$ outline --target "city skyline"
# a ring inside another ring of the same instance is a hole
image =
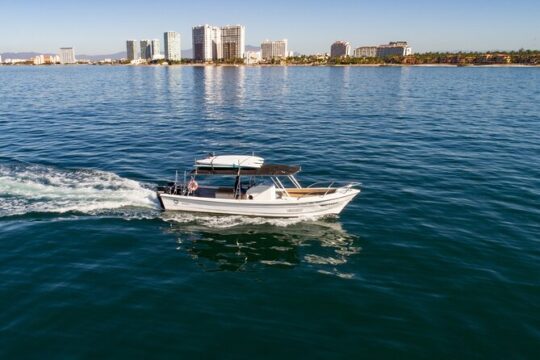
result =
[[[46,3],[30,0],[23,3],[3,4],[0,19],[0,33],[4,34],[0,52],[18,52],[33,51],[45,53],[53,52],[60,47],[72,46],[77,48],[77,52],[92,55],[112,53],[124,50],[125,39],[147,39],[162,38],[163,31],[173,30],[189,38],[192,27],[198,24],[243,24],[248,30],[245,45],[259,46],[265,39],[288,39],[291,46],[295,51],[306,54],[328,52],[328,45],[340,39],[349,42],[353,48],[360,46],[386,43],[390,39],[408,39],[418,52],[432,51],[515,50],[521,48],[540,49],[540,26],[536,18],[540,10],[540,4],[530,0],[516,0],[510,5],[503,1],[478,1],[473,4],[461,0],[448,4],[434,4],[423,0],[405,4],[390,0],[380,2],[376,4],[347,1],[338,1],[331,4],[303,1],[292,4],[279,0],[269,3],[258,3],[230,0],[226,5],[217,1],[209,0],[204,5],[174,1],[157,1],[150,4],[138,0],[110,3],[102,0],[86,3],[75,3],[59,0],[52,0]],[[192,49],[190,40],[182,43],[182,50]],[[156,16],[151,17],[146,16],[149,8]],[[35,28],[40,28],[39,36],[35,36]]]

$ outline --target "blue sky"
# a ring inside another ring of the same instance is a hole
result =
[[[303,53],[327,52],[333,41],[340,39],[349,41],[353,47],[379,44],[394,40],[407,40],[416,52],[433,51],[516,49],[523,48],[540,49],[540,0],[497,0],[409,1],[379,0],[375,1],[353,0],[312,1],[302,0],[273,0],[269,1],[213,0],[192,1],[154,0],[107,1],[101,0],[72,1],[58,0],[0,0],[0,52],[24,51],[55,52],[62,46],[74,46],[78,54],[104,54],[125,50],[125,39],[161,38],[164,31],[173,30],[182,33],[182,49],[191,49],[191,26],[206,23],[218,25],[245,24],[247,44],[258,45],[262,40],[288,38],[291,50]]]

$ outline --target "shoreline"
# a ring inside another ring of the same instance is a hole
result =
[[[463,64],[465,65],[457,64],[213,64],[187,63],[185,64],[169,64],[165,65],[161,64],[66,64],[68,65],[57,64],[53,65],[49,64],[33,65],[35,64],[0,64],[0,67],[62,67],[85,66],[111,66],[115,67],[119,66],[132,67],[212,67],[249,67],[253,68],[258,67],[262,68],[285,67],[447,67],[471,67],[478,68],[482,67],[489,68],[533,68],[540,67],[540,64]]]

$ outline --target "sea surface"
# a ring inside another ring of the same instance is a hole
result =
[[[292,67],[133,67],[81,66],[29,67],[0,67],[0,358],[78,358],[345,359],[378,358],[515,359],[538,358],[540,346],[540,68]],[[362,181],[362,193],[337,217],[304,221],[162,213],[152,190],[208,153],[260,155],[268,162],[302,165],[302,184],[328,179]]]

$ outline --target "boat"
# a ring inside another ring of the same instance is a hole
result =
[[[358,187],[361,183],[353,182],[340,185],[334,181],[329,181],[327,186],[321,186],[321,182],[314,183],[306,187],[302,186],[295,176],[302,170],[298,165],[265,164],[264,159],[256,156],[234,155],[226,155],[216,156],[212,154],[204,159],[196,160],[193,168],[185,172],[183,181],[179,184],[177,171],[175,182],[157,188],[157,196],[163,211],[174,211],[217,214],[285,218],[318,217],[329,215],[338,215],[361,191]],[[209,181],[209,185],[199,185],[200,179]]]

